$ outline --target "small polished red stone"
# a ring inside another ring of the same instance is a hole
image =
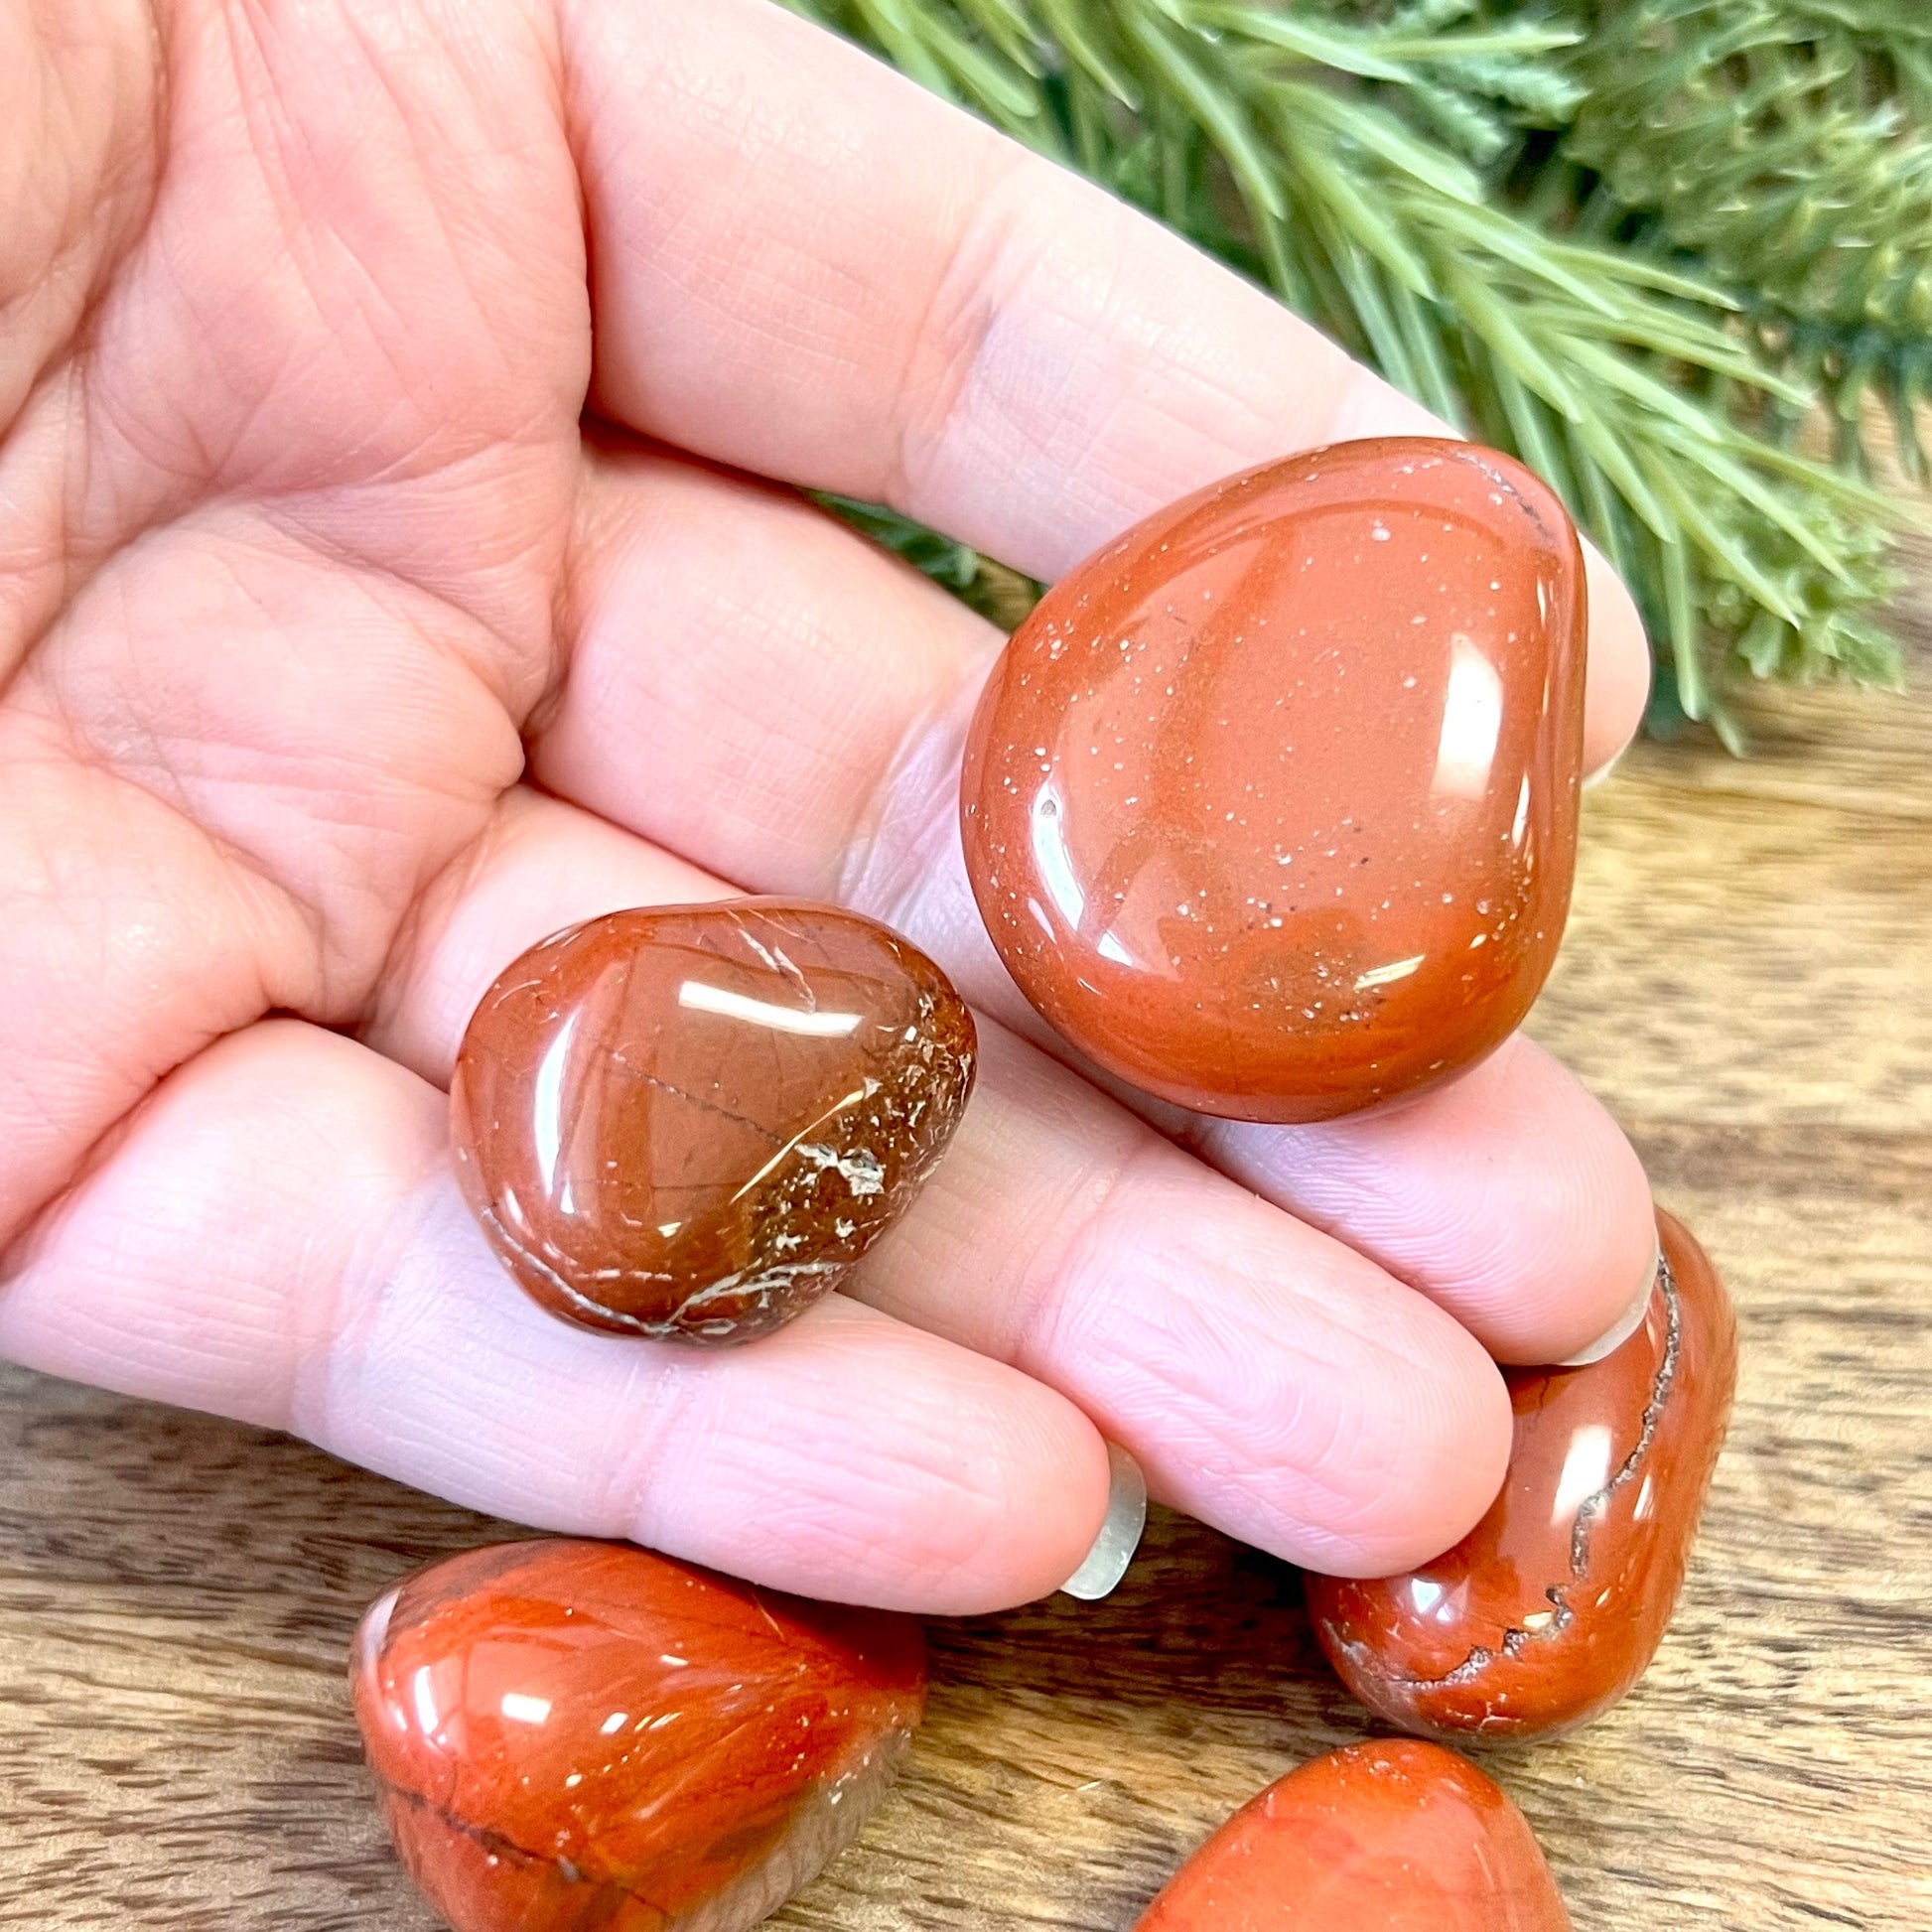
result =
[[[1136,1932],[1571,1932],[1572,1923],[1527,1822],[1499,1787],[1467,1761],[1434,1744],[1398,1738],[1361,1743],[1327,1753],[1274,1783],[1214,1833],[1152,1903]]]
[[[771,1912],[854,1837],[896,1773],[924,1709],[924,1646],[916,1623],[897,1615],[818,1604],[756,1588],[625,1546],[549,1539],[477,1549],[407,1579],[370,1608],[356,1637],[352,1701],[391,1833],[410,1875],[457,1932],[740,1932]]]
[[[553,936],[516,959],[488,990],[468,1026],[452,1087],[453,1145],[459,1179],[493,1248],[522,1287],[553,1314],[603,1332],[700,1342],[745,1341],[771,1330],[826,1294],[914,1197],[956,1130],[972,1086],[976,1046],[973,1018],[944,975],[923,953],[876,922],[826,905],[758,898],[613,912]]]
[[[1507,457],[1458,442],[1385,439],[1338,445],[1234,477],[1146,519],[1052,588],[1010,641],[986,686],[969,735],[961,792],[966,866],[989,933],[1028,1000],[1081,1053],[1150,1094],[1218,1116],[1304,1122],[1367,1107],[1446,1079],[1499,1044],[1526,1013],[1556,958],[1572,884],[1582,753],[1586,597],[1580,541],[1554,492]]]
[[[1506,1370],[1514,1412],[1514,1440],[1503,1488],[1483,1520],[1453,1549],[1406,1574],[1370,1581],[1309,1576],[1304,1584],[1317,1636],[1338,1674],[1362,1702],[1392,1725],[1433,1736],[1526,1736],[1566,1729],[1603,1713],[1637,1682],[1659,1645],[1678,1598],[1706,1493],[1722,1445],[1736,1376],[1735,1321],[1729,1299],[1704,1251],[1681,1223],[1659,1214],[1663,1258],[1645,1322],[1618,1350],[1586,1368]]]

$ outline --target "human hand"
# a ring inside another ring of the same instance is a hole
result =
[[[1160,229],[760,0],[295,4],[116,0],[73,11],[0,0],[0,1350],[43,1369],[278,1428],[459,1501],[548,1527],[622,1537],[803,1592],[950,1613],[1046,1592],[1076,1568],[1107,1508],[1107,1436],[1135,1452],[1156,1494],[1264,1549],[1337,1573],[1387,1573],[1454,1541],[1494,1493],[1510,1436],[1500,1360],[1565,1358],[1613,1326],[1649,1279],[1654,1234],[1642,1172],[1605,1113],[1527,1039],[1401,1112],[1296,1129],[1139,1118],[1064,1065],[994,960],[966,888],[954,829],[958,740],[998,636],[946,596],[787,492],[800,483],[885,501],[1046,578],[1157,504],[1268,456],[1432,423],[1270,301]],[[841,1294],[756,1346],[714,1352],[589,1336],[536,1311],[493,1261],[455,1189],[442,1088],[472,1004],[519,949],[590,912],[739,890],[836,898],[897,924],[943,963],[982,1012],[982,1078],[959,1139],[913,1210]],[[1648,665],[1629,599],[1594,566],[1587,743],[1601,764],[1635,726]]]

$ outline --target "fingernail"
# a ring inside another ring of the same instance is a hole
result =
[[[1062,1592],[1083,1600],[1097,1600],[1110,1594],[1122,1580],[1140,1545],[1146,1523],[1147,1495],[1144,1476],[1135,1458],[1119,1446],[1109,1443],[1110,1487],[1107,1511],[1097,1537],[1080,1566],[1061,1587]]]
[[[1587,1366],[1604,1358],[1630,1337],[1642,1323],[1649,1308],[1662,1258],[1658,1247],[1639,1293],[1629,1308],[1603,1336],[1577,1354],[1560,1362],[1555,1366],[1569,1368]]]
[[[1583,777],[1581,789],[1586,792],[1592,790],[1604,783],[1611,777],[1623,760],[1628,749],[1627,745],[1604,763]]]

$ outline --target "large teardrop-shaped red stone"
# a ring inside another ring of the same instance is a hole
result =
[[[1390,439],[1338,445],[1237,476],[1152,516],[1082,564],[1049,592],[1012,639],[986,686],[969,737],[962,790],[966,864],[989,933],[1030,1002],[1082,1053],[1147,1092],[1214,1115],[1301,1122],[1367,1107],[1444,1079],[1496,1046],[1523,1018],[1555,960],[1572,885],[1582,748],[1586,600],[1580,541],[1554,492],[1509,458],[1459,442]]]

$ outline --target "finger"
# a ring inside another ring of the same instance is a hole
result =
[[[544,1314],[508,1281],[462,1202],[449,1170],[445,1095],[359,1044],[296,1022],[255,1026],[209,1049],[167,1081],[103,1162],[0,1276],[0,1351],[50,1372],[301,1434],[350,1459],[477,1508],[555,1530],[622,1538],[811,1595],[942,1613],[982,1610],[1044,1594],[1073,1573],[1105,1513],[1108,1480],[1105,1445],[1069,1402],[1009,1368],[835,1297],[757,1348],[715,1352],[592,1337]]]
[[[1519,1035],[1459,1079],[1394,1112],[1290,1129],[1196,1117],[1181,1138],[1220,1169],[1268,1197],[1289,1199],[1303,1219],[1341,1236],[1400,1279],[1426,1283],[1500,1362],[1540,1363],[1587,1354],[1603,1335],[1623,1333],[1648,1302],[1656,1269],[1655,1215],[1648,1182],[1635,1153],[1606,1110],[1538,1044]]]
[[[646,434],[756,473],[881,500],[1048,580],[1141,516],[1201,484],[1271,458],[1348,437],[1446,431],[1433,418],[1256,288],[1095,187],[1006,140],[836,39],[751,0],[702,7],[582,0],[566,10],[564,42],[573,138],[583,175],[596,275],[596,394],[601,406]],[[1634,731],[1650,673],[1635,606],[1601,561],[1592,572],[1590,763],[1604,761]]]
[[[1343,1574],[1384,1574],[1452,1543],[1493,1498],[1508,1441],[1507,1401],[1492,1364],[1461,1327],[1349,1248],[1297,1222],[1188,1157],[1045,1054],[986,1026],[975,1096],[950,1151],[905,1219],[861,1265],[853,1292],[885,1311],[1013,1365],[1062,1391],[1144,1464],[1153,1493],[1274,1553]],[[593,816],[530,793],[508,799],[495,831],[462,875],[439,883],[392,973],[370,1041],[434,1079],[446,1078],[469,1015],[491,979],[521,950],[556,927],[613,907],[716,896],[720,884]]]
[[[792,498],[633,451],[593,466],[564,623],[574,641],[571,674],[531,756],[545,784],[752,889],[841,897],[901,927],[943,963],[970,998],[1006,1023],[1053,1044],[995,959],[965,879],[955,826],[959,738],[999,636],[951,598]],[[1611,1327],[1648,1281],[1655,1233],[1641,1165],[1604,1111],[1544,1054],[1518,1041],[1468,1078],[1396,1113],[1291,1131],[1161,1117],[1230,1174],[1377,1260],[1456,1313],[1502,1360],[1563,1360]]]

